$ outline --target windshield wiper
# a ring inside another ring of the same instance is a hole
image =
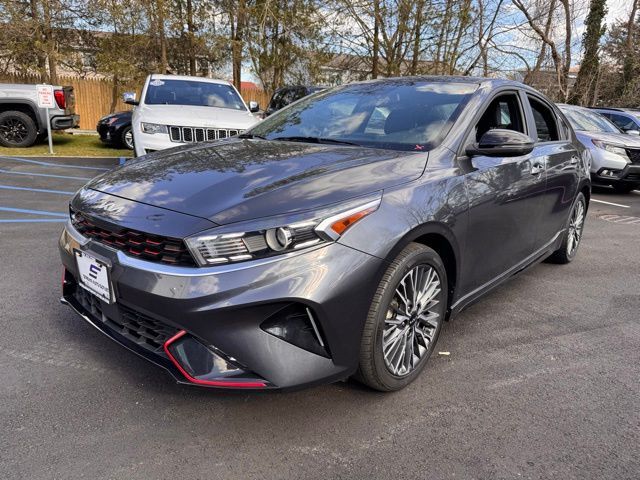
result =
[[[248,133],[244,133],[237,136],[237,137],[241,139],[256,139],[267,140],[265,137],[258,135]]]
[[[325,144],[347,145],[354,146],[362,146],[358,144],[353,142],[343,140],[328,138],[305,136],[283,136],[274,138],[271,140],[278,141],[303,142]]]

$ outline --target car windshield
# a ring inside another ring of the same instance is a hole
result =
[[[563,108],[562,111],[569,120],[574,129],[581,131],[612,133],[621,133],[621,131],[610,121],[600,114],[587,110],[575,108]]]
[[[344,143],[376,148],[415,151],[424,151],[436,147],[448,132],[473,92],[478,88],[478,84],[461,82],[411,81],[404,79],[354,84],[332,88],[303,99],[271,116],[246,133],[270,140],[313,142],[318,143]]]
[[[154,79],[149,82],[145,98],[145,104],[152,105],[171,105],[204,106],[242,110],[246,110],[244,103],[235,90],[230,85],[192,80]]]

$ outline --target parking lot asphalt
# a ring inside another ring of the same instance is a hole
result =
[[[237,393],[203,390],[177,385],[166,373],[116,345],[59,303],[61,267],[56,246],[69,198],[86,180],[117,164],[117,159],[0,159],[0,332],[0,471],[5,479],[100,479],[373,478],[477,478],[640,479],[640,192],[619,196],[606,189],[595,189],[578,257],[566,267],[543,263],[518,276],[444,326],[435,354],[419,379],[403,391],[387,395],[371,391],[351,381],[289,393]]]

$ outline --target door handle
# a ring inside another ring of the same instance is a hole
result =
[[[540,163],[534,163],[531,169],[531,174],[533,175],[537,175],[543,172],[545,169],[544,165]]]

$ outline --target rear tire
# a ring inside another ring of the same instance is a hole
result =
[[[0,145],[12,148],[24,148],[32,146],[35,142],[37,138],[37,127],[33,119],[26,113],[19,111],[5,111],[0,114]]]
[[[448,292],[446,271],[440,257],[432,248],[412,242],[391,262],[384,275],[373,298],[364,328],[361,343],[359,365],[356,379],[374,389],[382,391],[395,391],[403,388],[417,378],[425,366],[436,344],[446,313]]]
[[[615,185],[614,183],[613,188],[616,193],[623,194],[627,194],[636,189],[640,188],[640,185],[617,184],[616,183]]]
[[[550,262],[561,264],[566,264],[571,262],[575,257],[581,240],[587,209],[586,199],[582,193],[579,193],[575,201],[570,215],[568,224],[563,236],[563,240],[560,248],[553,253],[550,257]]]

